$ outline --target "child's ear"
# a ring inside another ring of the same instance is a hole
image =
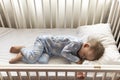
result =
[[[90,44],[89,43],[85,43],[84,46],[85,47],[90,47]]]

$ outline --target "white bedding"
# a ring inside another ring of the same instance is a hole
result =
[[[12,29],[8,28],[10,29],[7,28],[3,29],[5,28],[1,28],[0,31],[0,64],[10,64],[8,63],[10,59],[11,58],[13,57],[17,54],[13,54],[9,53],[9,50],[11,46],[18,45],[22,45],[29,46],[33,45],[33,44],[35,40],[38,35],[48,35],[46,34],[51,35],[49,34],[57,36],[55,35],[71,35],[76,36],[76,29]],[[58,64],[64,63],[62,64],[67,63],[69,62],[64,59],[60,58],[58,60],[58,56],[57,58],[56,57],[52,57],[55,59],[51,59],[49,62],[51,65],[51,63],[53,64],[57,64],[55,63],[57,59],[57,61]]]
[[[100,24],[90,25],[80,26],[76,29],[78,30],[77,32],[79,37],[83,37],[84,35],[84,41],[87,41],[87,39],[92,38],[98,39],[103,45],[105,47],[105,51],[104,54],[99,60],[95,61],[85,61],[83,64],[91,65],[89,64],[94,65],[94,64],[97,65],[95,64],[102,65],[120,65],[120,53],[119,53],[117,48],[116,45],[114,38],[111,31],[111,25],[107,23],[108,24]]]
[[[90,25],[79,27],[75,29],[20,29],[4,28],[0,28],[0,64],[10,64],[8,63],[10,59],[11,58],[13,57],[17,54],[13,54],[9,53],[9,51],[10,47],[16,45],[29,46],[33,45],[34,42],[37,36],[42,35],[56,35],[54,36],[61,35],[68,35],[80,37],[84,41],[86,41],[88,37],[92,38],[91,37],[99,39],[103,44],[105,47],[105,52],[103,56],[97,61],[86,61],[82,64],[89,65],[93,65],[97,64],[102,65],[108,65],[119,64],[120,66],[120,55],[115,44],[115,42],[112,35],[111,31],[110,26],[109,24],[99,24],[95,25]],[[63,58],[53,57],[54,58],[50,59],[49,64],[68,64],[69,62]]]

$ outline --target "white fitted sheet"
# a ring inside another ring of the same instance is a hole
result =
[[[10,64],[8,63],[10,59],[16,55],[17,54],[10,54],[9,51],[10,47],[16,45],[30,46],[33,45],[34,42],[37,36],[42,35],[56,35],[54,36],[61,35],[67,35],[76,36],[84,39],[84,37],[82,37],[86,35],[81,36],[79,36],[78,29],[66,29],[68,28],[64,29],[21,29],[5,28],[0,28],[0,64]],[[69,62],[62,58],[62,59],[58,57],[54,57],[54,59],[50,59],[49,63],[52,64],[68,64]],[[94,65],[95,64],[92,62],[96,62],[94,63],[99,64],[101,62],[97,61],[90,62],[86,61],[82,64],[86,64],[86,65],[91,63],[92,64]],[[118,64],[120,59],[119,58],[117,55],[116,55],[113,64],[117,63]],[[111,47],[109,50],[108,51],[106,47],[106,52],[111,50],[112,53]],[[106,60],[107,59],[110,57],[104,56]],[[113,48],[112,49],[115,51],[118,51]],[[110,46],[108,48],[112,46],[108,45]],[[104,60],[103,60],[103,61],[107,62]],[[116,56],[118,57],[117,59]],[[115,46],[114,44],[113,46]],[[108,53],[109,55],[109,52]]]
[[[51,35],[49,34],[57,36],[55,35],[70,35],[77,36],[76,29],[17,29],[5,28],[1,28],[0,31],[0,64],[9,64],[9,60],[17,54],[11,54],[9,51],[10,47],[16,45],[20,45],[29,46],[33,45],[34,42],[37,36],[42,35]],[[50,59],[49,64],[60,64],[64,63],[62,64],[66,63],[65,64],[69,62],[64,59],[59,58],[59,59],[55,57],[54,56],[54,60],[52,59]]]

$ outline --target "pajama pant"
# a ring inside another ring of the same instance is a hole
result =
[[[43,64],[47,64],[49,59],[49,55],[47,53],[43,53],[44,47],[43,43],[42,43],[39,38],[38,36],[32,48],[26,48],[26,47],[21,49],[21,52],[23,56],[22,61],[29,64],[33,64],[37,62]]]

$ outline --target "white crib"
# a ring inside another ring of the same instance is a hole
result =
[[[1,28],[5,28],[26,29],[55,29],[53,28],[62,29],[73,29],[79,27],[77,26],[90,25],[100,23],[110,23],[112,27],[111,28],[117,47],[120,53],[120,0],[0,0],[0,24]],[[18,80],[16,79],[23,80],[80,80],[76,78],[76,73],[80,71],[84,72],[86,76],[85,76],[84,80],[120,80],[120,66],[118,65],[75,65],[61,64],[63,65],[57,64],[58,65],[50,64],[51,65],[44,64],[46,65],[40,64],[11,64],[0,64],[0,80]]]

